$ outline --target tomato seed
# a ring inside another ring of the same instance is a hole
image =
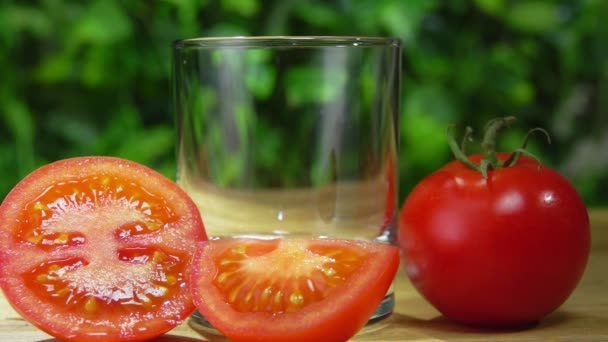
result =
[[[149,231],[155,231],[161,228],[160,224],[159,224],[155,222],[150,222],[146,225]]]
[[[324,274],[328,277],[333,277],[337,274],[336,270],[332,267],[326,268],[327,267],[322,267],[321,269]]]
[[[97,311],[98,304],[97,306],[97,300],[93,297],[89,297],[86,301],[84,305],[85,310],[90,313],[92,313],[96,311]]]
[[[33,244],[37,245],[42,241],[43,237],[40,235],[32,235],[27,238],[27,241]]]
[[[245,294],[244,302],[245,304],[249,304],[251,301],[253,297],[253,295],[252,291],[248,291],[246,295]]]
[[[221,284],[225,282],[230,276],[234,274],[234,272],[222,272],[217,278],[217,283]]]
[[[159,251],[155,251],[153,254],[153,262],[157,263],[161,263],[162,261],[166,260],[167,257],[166,254],[163,253]]]
[[[43,211],[43,212],[50,209],[44,204],[40,202],[38,202],[34,205],[34,209],[38,211]]]
[[[60,233],[58,237],[54,239],[55,244],[66,244],[69,240],[69,236],[68,234],[64,232],[65,233]]]
[[[289,298],[290,302],[295,306],[301,306],[304,302],[304,298],[302,294],[298,291],[293,293],[292,293]]]
[[[234,303],[239,294],[241,289],[243,285],[241,284],[242,285],[235,287],[237,288],[232,289],[227,298],[230,303]]]
[[[61,269],[61,267],[60,266],[56,264],[53,264],[48,267],[48,272],[51,273],[55,273]]]
[[[40,274],[36,276],[36,281],[44,283],[49,281],[52,279],[46,274]]]
[[[57,297],[64,297],[71,293],[72,292],[69,288],[65,287],[56,291],[55,292],[54,296]]]
[[[172,275],[167,275],[164,280],[164,282],[168,284],[169,286],[174,285],[177,283],[177,277],[176,277]]]

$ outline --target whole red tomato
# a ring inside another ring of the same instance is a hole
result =
[[[450,163],[421,181],[408,196],[400,213],[399,243],[402,250],[406,272],[418,291],[435,307],[448,318],[466,324],[481,326],[517,326],[535,322],[559,307],[572,293],[584,272],[590,248],[589,219],[584,203],[572,185],[561,175],[531,158],[523,156],[514,165],[489,170],[485,176],[458,160]],[[480,164],[483,156],[478,155],[468,158],[475,164]],[[507,158],[508,154],[494,154],[499,163]]]

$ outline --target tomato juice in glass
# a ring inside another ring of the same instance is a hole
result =
[[[401,45],[398,39],[370,37],[236,37],[232,38],[196,38],[176,41],[173,50],[173,84],[178,150],[178,182],[199,207],[209,238],[238,237],[281,238],[310,237],[357,239],[393,244],[396,225],[398,174],[398,127]],[[371,320],[389,316],[395,306],[392,289]]]

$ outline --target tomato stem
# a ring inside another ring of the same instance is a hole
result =
[[[496,153],[496,141],[498,132],[502,129],[510,126],[516,122],[516,118],[512,116],[509,117],[499,118],[490,121],[486,126],[485,134],[482,141],[481,146],[484,152],[484,158],[492,169],[496,169],[502,167]]]
[[[532,129],[527,133],[523,143],[521,147],[513,152],[506,161],[502,164],[506,167],[510,167],[515,165],[519,159],[522,154],[525,154],[529,156],[538,161],[539,159],[527,150],[526,149],[529,138],[532,133],[539,132],[543,133],[547,139],[548,144],[551,144],[551,139],[549,134],[546,130],[542,128],[537,127]]]
[[[469,160],[464,151],[466,140],[463,139],[461,146],[463,147],[459,147],[454,136],[452,132],[455,126],[451,124],[448,128],[448,143],[456,159],[468,166],[476,170],[481,171],[480,167],[476,164]],[[472,133],[472,129],[469,127],[467,127],[467,131]],[[466,132],[465,137],[466,139]]]
[[[484,157],[479,164],[472,162],[465,153],[466,149],[466,144],[472,140],[472,128],[467,126],[460,147],[453,134],[454,125],[449,126],[448,131],[448,143],[456,159],[469,167],[482,173],[483,177],[487,179],[488,171],[516,165],[516,164],[523,153],[538,161],[536,157],[526,150],[528,141],[531,134],[537,132],[543,133],[546,137],[549,144],[551,140],[548,132],[541,128],[532,128],[527,134],[521,147],[513,152],[507,159],[503,161],[499,160],[496,149],[496,142],[499,131],[512,125],[516,122],[516,117],[511,116],[491,120],[485,127],[485,133],[481,145]]]

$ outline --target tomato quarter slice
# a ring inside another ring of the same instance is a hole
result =
[[[399,265],[399,256],[397,247],[377,243],[351,240],[321,239],[264,239],[228,238],[200,243],[194,258],[191,284],[194,302],[203,316],[216,328],[233,341],[345,341],[364,326],[383,299],[389,288]]]
[[[133,162],[109,157],[82,157],[52,163],[35,171],[19,183],[5,199],[0,208],[0,284],[8,300],[22,316],[46,332],[61,339],[77,341],[144,340],[162,334],[179,324],[191,314],[194,308],[189,291],[190,265],[197,241],[207,240],[203,225],[195,205],[177,185],[151,169]]]

